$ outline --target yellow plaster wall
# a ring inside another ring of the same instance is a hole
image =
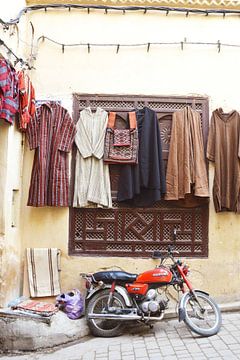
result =
[[[22,141],[22,135],[17,129],[16,123],[12,125],[0,119],[0,307],[6,305],[8,301],[18,297],[22,290],[23,274],[23,267],[21,243],[21,230],[22,220],[24,215],[20,212],[21,202],[22,170],[24,151]],[[21,40],[17,36],[18,33],[16,28],[12,28],[8,31],[4,31],[1,25],[0,30],[0,37],[11,50],[20,57],[25,58],[25,50],[22,46]],[[11,0],[8,5],[10,9],[5,4],[4,8],[0,8],[1,18],[10,19],[10,13],[13,18],[15,13],[21,5],[21,1]],[[15,59],[14,56],[10,55],[5,47],[1,46],[0,51],[2,55],[13,63]],[[25,21],[19,25],[19,30],[21,34],[25,34]]]
[[[203,46],[185,45],[183,51],[176,45],[158,47],[153,45],[147,53],[146,47],[134,48],[121,48],[117,55],[116,49],[92,47],[89,55],[86,48],[65,48],[64,54],[59,46],[50,43],[46,40],[33,49],[36,56],[35,69],[31,74],[38,99],[59,99],[72,113],[72,93],[140,94],[151,95],[200,95],[209,97],[211,111],[220,106],[226,111],[234,108],[240,111],[239,92],[240,74],[237,67],[240,62],[240,48],[222,48],[219,54],[216,46]],[[46,13],[42,11],[28,14],[23,21],[32,22],[35,32],[35,40],[42,35],[47,36],[62,43],[88,42],[93,43],[137,43],[159,41],[181,41],[185,38],[190,41],[197,41],[237,43],[240,25],[238,17],[231,16],[225,19],[214,16],[205,17],[196,15],[186,17],[182,15],[171,15],[128,13],[124,15],[113,13],[106,15],[98,11],[92,11],[89,15],[84,11],[63,11],[58,12],[50,11]],[[155,261],[148,259],[82,257],[68,256],[68,209],[50,208],[32,208],[26,206],[33,156],[26,144],[23,171],[22,223],[22,255],[26,247],[59,247],[62,251],[62,264],[61,281],[63,290],[80,286],[79,272],[99,270],[104,267],[118,266],[128,271],[137,272],[148,269],[155,265]],[[239,299],[240,216],[231,213],[215,214],[211,198],[210,209],[209,242],[209,259],[188,260],[192,268],[192,278],[196,287],[208,291],[222,301]],[[210,164],[210,189],[213,181],[213,166]],[[26,37],[27,44],[31,43],[30,35]],[[25,37],[24,31],[20,36]]]

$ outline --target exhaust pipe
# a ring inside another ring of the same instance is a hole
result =
[[[164,316],[164,312],[163,311],[159,317],[146,317],[137,315],[133,315],[115,314],[103,314],[91,313],[87,315],[87,318],[90,319],[97,319],[114,320],[118,320],[125,321],[129,320],[148,321],[158,321],[162,320],[163,316]]]
[[[103,314],[91,313],[87,315],[88,319],[98,319],[115,320],[142,320],[142,317],[138,315],[134,315],[116,314]]]

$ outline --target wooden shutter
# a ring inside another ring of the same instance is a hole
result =
[[[208,256],[208,228],[209,208],[208,199],[190,199],[190,201],[160,201],[150,208],[136,208],[117,203],[116,199],[119,171],[119,166],[112,165],[110,169],[113,203],[113,209],[70,208],[69,255],[82,255],[132,257],[150,257],[154,250],[166,251],[168,244],[173,244],[172,233],[175,227],[177,231],[177,238],[175,245],[181,256],[204,257]],[[94,111],[97,107],[101,107],[107,111],[114,111],[122,115],[129,111],[147,106],[156,112],[159,120],[164,160],[167,162],[173,112],[183,108],[188,105],[200,113],[205,147],[207,141],[209,114],[207,98],[193,97],[161,97],[106,95],[88,95],[74,94],[74,120],[77,122],[81,110],[88,106]],[[72,157],[72,167],[71,188],[73,193],[76,148]]]

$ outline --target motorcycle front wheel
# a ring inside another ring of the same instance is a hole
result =
[[[222,320],[220,309],[213,299],[206,294],[195,290],[194,294],[189,293],[185,300],[183,305],[185,312],[185,317],[184,321],[189,328],[194,332],[205,337],[210,336],[217,334],[221,326]]]
[[[86,312],[87,318],[87,322],[92,334],[96,336],[103,337],[114,337],[120,335],[122,331],[122,322],[117,320],[95,319],[89,319],[87,315],[92,313],[97,314],[102,314],[107,307],[107,305],[109,294],[109,290],[105,289],[105,290],[100,291],[93,296],[90,300],[87,307]],[[112,307],[120,309],[126,307],[122,296],[117,293],[114,293],[112,301],[111,306]]]

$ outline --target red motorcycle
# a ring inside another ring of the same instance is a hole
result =
[[[189,270],[188,266],[183,264],[181,260],[175,260],[173,253],[173,247],[169,245],[167,254],[164,255],[157,251],[153,253],[153,259],[160,259],[160,263],[155,269],[144,272],[138,275],[122,271],[103,271],[92,274],[81,274],[86,281],[86,286],[87,292],[85,302],[85,312],[88,325],[93,335],[104,337],[111,337],[120,335],[123,328],[123,321],[135,321],[142,322],[152,327],[152,322],[162,320],[169,301],[168,293],[168,289],[171,285],[178,292],[183,294],[178,304],[178,311],[179,321],[183,320],[188,327],[194,332],[202,336],[211,336],[217,334],[221,326],[222,320],[220,310],[217,304],[206,292],[194,289],[187,277]],[[167,258],[172,262],[169,266],[166,262]],[[174,238],[176,238],[176,229],[174,232]]]

